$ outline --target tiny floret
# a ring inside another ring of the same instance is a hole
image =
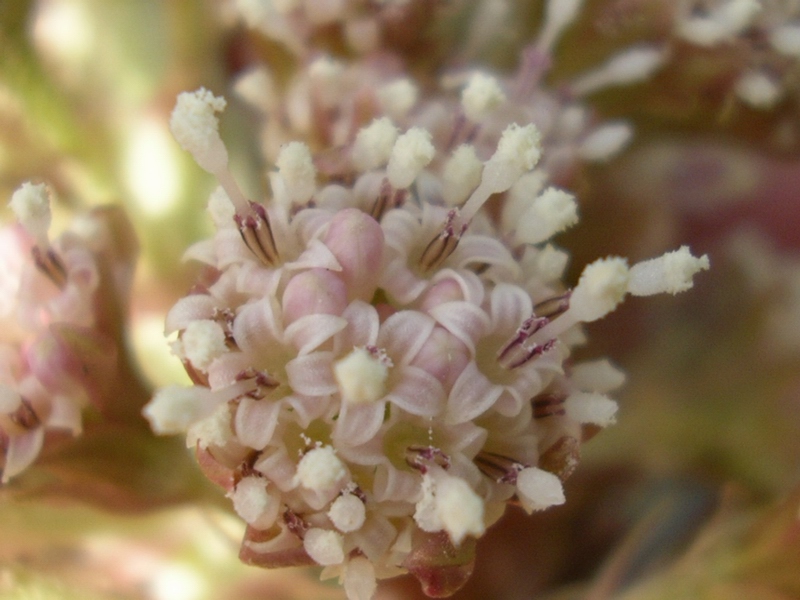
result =
[[[516,232],[516,238],[518,242],[523,243],[537,244],[564,230],[578,222],[577,204],[573,195],[553,187],[549,187],[538,196],[534,200],[519,221]]]
[[[555,475],[536,467],[523,468],[518,474],[516,483],[520,502],[524,510],[529,513],[547,508],[551,506],[560,505],[566,501],[561,480]]]
[[[780,100],[782,92],[780,87],[773,78],[761,71],[757,70],[752,70],[742,75],[736,83],[735,87],[735,91],[737,95],[741,100],[755,109],[766,110],[770,109]]]
[[[157,391],[153,398],[143,409],[143,414],[150,423],[151,427],[155,433],[160,435],[181,433],[186,431],[192,424],[207,416],[210,412],[208,403],[204,397],[211,394],[206,390],[202,390],[175,385],[171,385]]]
[[[494,192],[500,192],[508,189],[525,173],[531,170],[541,158],[541,133],[532,123],[523,127],[513,124],[505,129],[499,141],[497,149],[485,166],[482,180],[482,184],[488,184]]]
[[[341,484],[347,476],[347,471],[343,462],[337,457],[334,448],[328,445],[314,448],[307,452],[300,461],[297,467],[295,482],[310,490],[322,492],[327,492]]]
[[[404,78],[395,81],[381,87],[377,92],[378,99],[383,110],[388,116],[394,119],[400,119],[406,116],[416,103],[418,98],[418,91],[416,86],[409,80]]]
[[[483,520],[484,508],[483,501],[465,481],[458,477],[447,476],[439,479],[436,484],[436,509],[443,526],[454,544],[459,545],[467,535],[479,537],[484,533],[485,528]]]
[[[468,144],[462,144],[455,151],[444,167],[443,176],[443,192],[445,203],[450,206],[461,204],[480,183],[483,165],[482,161],[477,156],[474,147]]]
[[[234,224],[235,208],[227,194],[220,185],[210,194],[207,208],[215,226],[219,228],[223,228]]]
[[[50,202],[45,184],[34,184],[25,181],[12,195],[9,205],[20,223],[34,238],[37,244],[44,247],[48,246],[47,237],[51,221]]]
[[[687,246],[682,246],[677,250],[665,253],[663,256],[638,263],[631,268],[630,272],[629,293],[638,296],[644,296],[665,292],[673,295],[690,289],[693,285],[693,276],[699,272],[708,269],[710,265],[708,256],[694,257]]]
[[[276,162],[280,175],[283,180],[292,199],[296,203],[301,204],[309,201],[316,188],[315,178],[316,172],[311,155],[310,150],[306,144],[301,142],[291,142],[282,147]]]
[[[303,544],[304,548],[310,557],[318,564],[327,566],[340,564],[345,560],[343,539],[341,535],[335,531],[319,528],[312,528],[305,533]]]
[[[800,58],[800,24],[785,24],[776,28],[771,34],[769,38],[770,45],[779,53],[789,57]]]
[[[462,93],[462,107],[467,118],[474,122],[479,122],[486,118],[491,112],[504,102],[506,98],[496,79],[483,73],[474,73]]]
[[[170,120],[171,131],[182,148],[190,153],[201,167],[210,173],[217,174],[227,167],[228,158],[227,151],[218,133],[219,123],[215,113],[225,110],[226,102],[224,98],[215,96],[203,87],[193,92],[184,92],[179,95]]]
[[[578,313],[579,319],[585,322],[590,322],[598,319],[613,311],[627,294],[630,276],[626,260],[618,257],[611,257],[604,259],[600,259],[586,266],[570,299],[570,310]]]
[[[618,407],[616,402],[602,394],[591,392],[577,392],[569,396],[565,402],[565,407],[568,417],[580,423],[587,424],[592,424],[604,427],[610,426],[616,422],[616,414]]]
[[[344,401],[350,404],[359,404],[377,401],[384,395],[385,385],[389,370],[386,362],[363,348],[356,348],[334,365],[334,374]]]
[[[352,152],[353,164],[358,171],[362,172],[381,167],[387,163],[398,136],[399,131],[388,117],[382,117],[372,121],[369,125],[359,130],[355,140]]]
[[[449,475],[443,471],[437,470],[433,473],[428,473],[423,476],[422,487],[422,497],[417,503],[414,518],[422,530],[430,532],[445,530],[454,544],[459,545],[468,534],[477,537],[483,534],[485,528],[483,520],[484,510],[483,501],[463,479]]]
[[[211,320],[197,320],[189,323],[181,337],[184,357],[196,368],[205,371],[214,360],[228,351],[225,333],[218,322]]]
[[[411,185],[419,174],[431,161],[435,154],[435,149],[432,143],[432,136],[428,130],[415,126],[399,137],[394,145],[388,164],[387,175],[392,186],[396,188],[405,188]]]
[[[332,504],[327,514],[331,521],[338,530],[343,533],[347,533],[355,531],[361,528],[365,521],[366,515],[366,508],[363,502],[356,496],[350,493],[345,493],[337,498]]]
[[[586,136],[579,148],[579,155],[585,160],[595,162],[604,162],[614,157],[627,146],[633,136],[633,130],[630,124],[625,122],[618,122],[604,125],[599,127]]]
[[[249,476],[241,479],[231,494],[234,509],[245,522],[259,529],[265,529],[271,527],[278,515],[280,505],[276,498],[269,494],[267,490],[267,479],[256,476]]]

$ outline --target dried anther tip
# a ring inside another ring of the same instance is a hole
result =
[[[251,201],[249,205],[252,212],[244,216],[237,213],[234,218],[243,240],[252,253],[267,266],[275,266],[279,261],[279,256],[267,213],[263,206]]]
[[[406,463],[411,467],[419,471],[423,474],[427,473],[429,469],[428,463],[432,463],[446,470],[450,467],[451,461],[450,457],[440,449],[432,446],[409,446],[406,450]]]

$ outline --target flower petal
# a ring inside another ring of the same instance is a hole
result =
[[[444,303],[437,306],[430,311],[431,316],[441,325],[465,344],[469,348],[470,352],[474,357],[476,342],[487,334],[490,328],[490,319],[482,309],[468,302],[458,301]]]
[[[347,320],[348,324],[336,337],[334,345],[334,351],[336,355],[348,353],[355,347],[370,345],[376,344],[380,325],[377,310],[372,306],[360,300],[355,300],[349,304],[342,314],[343,318]]]
[[[234,428],[239,441],[244,445],[257,450],[262,450],[270,442],[276,427],[281,406],[280,402],[272,402],[263,399],[258,400],[248,397],[241,399],[235,414]]]
[[[532,315],[533,307],[530,296],[518,286],[500,283],[496,285],[490,295],[490,307],[491,327],[493,332],[505,334],[510,336],[522,323]]]
[[[434,319],[427,315],[416,311],[406,310],[391,314],[381,326],[377,342],[378,347],[385,349],[390,358],[394,361],[395,366],[409,363],[419,351],[429,336],[435,325]]]
[[[446,394],[440,382],[433,376],[424,370],[414,366],[399,367],[400,372],[393,375],[397,378],[397,382],[387,394],[387,399],[407,412],[415,415],[431,417],[440,413],[444,407]]]
[[[338,392],[338,387],[334,377],[332,366],[333,360],[333,352],[316,352],[298,357],[288,362],[285,368],[291,388],[296,392],[304,395],[317,396],[332,394]]]
[[[445,421],[449,424],[457,424],[472,420],[491,408],[503,390],[502,386],[492,384],[479,370],[475,363],[471,362],[464,370],[454,385],[449,396]]]
[[[296,347],[299,355],[304,355],[314,350],[347,326],[347,319],[333,315],[319,314],[313,314],[299,318],[288,326],[285,331],[285,340]]]
[[[384,420],[385,406],[384,400],[370,403],[355,405],[343,404],[334,429],[334,436],[337,446],[341,444],[352,446],[360,445],[368,441],[377,434]]]

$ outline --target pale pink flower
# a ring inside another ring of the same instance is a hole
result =
[[[185,432],[206,474],[227,489],[236,511],[249,525],[240,553],[243,561],[264,566],[315,564],[326,566],[322,576],[340,576],[352,599],[372,592],[376,580],[409,570],[422,579],[432,594],[437,566],[424,558],[433,539],[459,555],[465,576],[475,541],[515,497],[529,512],[564,502],[561,481],[575,469],[582,440],[615,420],[616,403],[605,395],[620,383],[612,367],[582,366],[573,380],[567,357],[583,337],[580,326],[612,311],[627,296],[680,291],[691,286],[692,276],[709,265],[706,257],[694,258],[686,248],[630,267],[619,257],[590,264],[571,293],[559,281],[565,261],[548,239],[577,220],[574,198],[563,190],[543,187],[548,177],[534,172],[545,148],[536,125],[509,123],[499,135],[488,159],[465,152],[453,168],[437,145],[437,137],[418,125],[405,128],[377,119],[355,134],[355,147],[344,147],[335,180],[316,172],[308,145],[284,145],[271,177],[272,196],[262,204],[245,200],[220,157],[215,110],[224,103],[203,89],[180,100],[171,120],[182,145],[218,178],[226,193],[217,193],[210,204],[217,234],[188,254],[212,268],[200,287],[173,307],[167,318],[167,331],[195,386],[160,389],[144,412],[157,433]],[[471,96],[469,114],[481,116],[502,98],[499,89],[484,81]],[[500,201],[501,224],[484,206],[492,197]],[[194,131],[196,114],[212,117]]]

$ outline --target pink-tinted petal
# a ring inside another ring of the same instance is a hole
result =
[[[239,228],[226,228],[216,233],[214,239],[214,248],[217,259],[216,264],[218,268],[222,269],[235,264],[254,260],[254,255],[245,244],[238,229]]]
[[[472,420],[488,410],[492,406],[503,391],[503,387],[492,384],[478,369],[475,363],[471,362],[464,370],[454,385],[448,399],[447,410],[445,419],[448,424],[457,424]]]
[[[260,450],[267,446],[271,439],[276,427],[280,410],[280,403],[264,399],[258,400],[248,397],[241,399],[235,414],[234,427],[239,442],[248,447]]]
[[[532,302],[529,295],[518,286],[500,283],[496,285],[492,291],[490,298],[490,307],[491,327],[493,332],[511,335],[525,320],[531,316],[533,309]]]
[[[285,329],[285,340],[296,347],[299,355],[303,355],[313,351],[347,326],[347,321],[342,317],[326,314],[313,314],[299,318]]]
[[[209,365],[207,373],[209,386],[213,390],[224,388],[234,383],[238,375],[249,367],[253,367],[251,356],[242,352],[229,352],[222,355],[216,359]]]
[[[332,366],[333,356],[332,352],[316,352],[311,354],[298,357],[288,362],[285,367],[291,388],[298,393],[312,396],[316,396],[332,394],[338,392],[338,387],[334,377]]]
[[[356,300],[349,305],[341,315],[347,320],[348,324],[335,339],[334,350],[337,356],[350,352],[353,347],[357,347],[376,344],[380,325],[377,310],[372,306],[362,301]]]
[[[347,289],[339,275],[328,270],[315,268],[294,275],[286,286],[282,299],[284,323],[288,324],[303,316],[317,314],[340,315],[347,305]]]
[[[426,314],[410,311],[400,311],[391,315],[381,326],[378,336],[377,346],[385,350],[396,366],[409,363],[417,354],[429,336],[435,325],[435,320]]]
[[[32,464],[40,452],[44,439],[44,428],[38,427],[22,434],[10,437],[6,451],[5,464],[2,470],[2,483],[6,483],[11,478],[19,474]]]
[[[451,256],[448,263],[464,269],[467,265],[487,264],[502,268],[506,275],[505,279],[516,279],[519,275],[519,268],[507,248],[498,240],[487,236],[475,235],[468,235],[461,238],[458,246]]]
[[[420,228],[420,224],[418,218],[408,212],[401,210],[393,210],[385,214],[381,222],[387,247],[392,248],[404,256],[415,243]]]
[[[282,402],[291,409],[289,414],[293,416],[296,422],[303,428],[307,428],[313,419],[320,418],[327,411],[330,404],[330,398],[327,396],[306,396],[299,394],[293,394],[282,399]]]
[[[214,239],[210,239],[197,242],[191,245],[184,253],[181,260],[185,262],[192,261],[197,261],[215,267],[217,266],[217,258],[216,247]]]
[[[423,369],[438,379],[447,389],[451,387],[471,358],[469,348],[455,336],[442,327],[437,326],[432,331],[430,336],[414,359],[411,364]]]
[[[379,401],[365,404],[353,405],[344,404],[339,414],[334,430],[334,438],[338,445],[358,446],[368,441],[377,434],[383,422],[385,410],[385,402]]]
[[[342,266],[328,247],[321,241],[317,239],[311,239],[308,243],[306,247],[297,259],[287,264],[287,268],[294,270],[310,268],[320,268],[338,272],[342,271]]]
[[[393,404],[411,414],[428,417],[435,416],[443,410],[446,396],[442,384],[433,376],[421,368],[410,366],[394,367],[399,371],[393,374],[397,381],[385,398]]]
[[[281,327],[278,319],[279,309],[268,297],[264,299],[244,305],[239,311],[235,318],[233,325],[233,335],[238,347],[244,351],[257,353],[274,345],[282,336]]]
[[[388,463],[379,465],[376,471],[373,492],[377,502],[387,501],[416,503],[419,499],[421,482],[421,477],[416,473],[398,470]]]
[[[431,281],[433,285],[447,281],[456,284],[461,292],[459,298],[452,298],[452,300],[463,300],[479,306],[482,304],[484,296],[484,284],[480,279],[478,275],[470,271],[464,270],[456,270],[447,268],[438,271]]]
[[[342,266],[341,276],[347,285],[349,298],[370,301],[377,287],[384,246],[384,236],[380,224],[367,214],[357,209],[349,208],[336,213],[325,234],[323,240]]]
[[[470,303],[461,301],[441,304],[430,311],[431,316],[441,325],[465,344],[474,356],[476,342],[486,335],[490,329],[490,319],[483,310]]]
[[[282,272],[280,269],[266,269],[259,263],[252,261],[248,261],[239,266],[236,273],[236,284],[235,288],[237,292],[251,296],[262,297],[276,295],[281,280]]]
[[[406,267],[405,258],[395,258],[387,263],[382,269],[379,285],[387,294],[394,301],[402,305],[409,304],[419,297],[429,284],[428,280],[420,278]]]

